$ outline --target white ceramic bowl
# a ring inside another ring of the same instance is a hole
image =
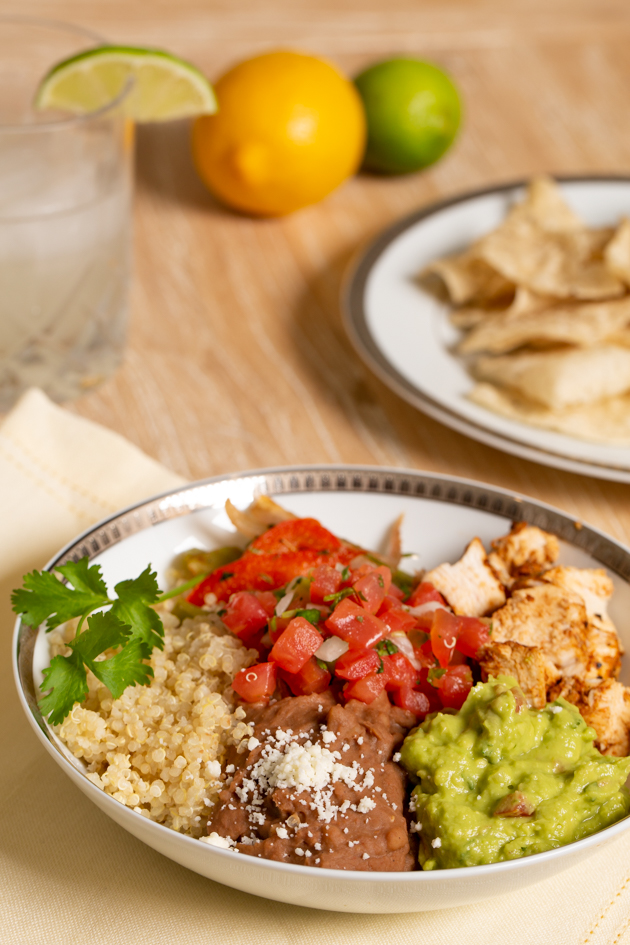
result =
[[[563,564],[606,567],[616,585],[611,612],[627,650],[630,646],[630,550],[597,531],[548,506],[483,484],[436,475],[390,469],[329,466],[262,470],[195,483],[134,506],[98,524],[60,551],[47,566],[49,570],[65,561],[87,555],[100,563],[108,585],[139,573],[150,561],[161,577],[175,554],[193,545],[209,548],[234,541],[233,529],[223,509],[226,498],[243,508],[257,495],[267,492],[298,515],[316,517],[332,531],[367,547],[377,548],[394,519],[404,511],[404,550],[418,552],[420,568],[457,558],[473,535],[486,543],[505,532],[513,519],[522,519],[554,532],[561,540]],[[108,796],[87,779],[81,762],[74,758],[57,739],[37,709],[36,692],[48,659],[47,638],[17,621],[14,640],[14,672],[23,707],[41,743],[82,792],[118,824],[157,851],[197,873],[240,890],[287,903],[343,912],[393,913],[429,910],[471,903],[531,885],[573,865],[630,827],[629,817],[591,837],[555,850],[506,863],[432,872],[389,873],[347,872],[284,864],[217,849],[148,820]],[[630,672],[626,664],[621,681],[630,682]]]

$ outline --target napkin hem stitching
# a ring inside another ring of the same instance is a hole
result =
[[[592,936],[615,902],[616,899],[619,898],[624,890],[630,882],[630,876],[627,876],[615,895],[604,909],[599,917],[592,927],[583,941],[583,945],[587,945]],[[618,936],[612,944],[613,945],[618,941]],[[630,920],[628,920],[628,924],[630,924]]]
[[[117,507],[101,499],[96,495],[65,476],[52,467],[41,461],[41,458],[34,453],[20,440],[3,430],[1,435],[20,450],[36,465],[45,473],[49,474],[54,478],[63,486],[72,490],[82,497],[87,499],[96,505],[101,507],[108,512],[116,511]]]
[[[630,917],[624,923],[612,942],[611,945],[617,945],[621,938],[623,936],[630,926]]]
[[[21,473],[27,476],[34,484],[48,495],[54,500],[63,504],[70,513],[90,522],[93,522],[93,516],[78,507],[74,506],[50,488],[45,481],[36,476],[29,468],[18,460],[0,445],[0,451],[5,459],[9,462]]]

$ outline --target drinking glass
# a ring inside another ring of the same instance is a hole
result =
[[[130,255],[132,125],[121,109],[128,87],[107,106],[94,113],[79,116],[35,109],[33,99],[40,80],[55,62],[104,42],[88,31],[60,23],[28,18],[0,17],[0,411],[7,410],[26,388],[37,385],[56,401],[70,400],[101,382],[115,371],[121,360],[126,332]]]

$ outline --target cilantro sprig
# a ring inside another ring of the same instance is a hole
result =
[[[54,725],[64,720],[76,702],[82,702],[88,694],[87,672],[88,668],[108,688],[114,698],[118,698],[129,685],[146,685],[153,676],[153,670],[146,662],[154,648],[164,649],[164,627],[154,605],[191,589],[206,576],[202,574],[162,595],[150,565],[136,578],[119,582],[114,589],[117,596],[111,599],[98,564],[90,566],[88,556],[76,561],[60,566],[55,570],[69,583],[64,582],[50,572],[32,571],[24,577],[23,587],[12,592],[12,607],[27,625],[35,628],[45,623],[47,632],[74,618],[80,618],[74,639],[69,642],[70,655],[55,656],[43,673],[44,678],[40,688],[45,694],[39,704],[41,712]],[[102,655],[111,650],[116,651],[104,659]]]

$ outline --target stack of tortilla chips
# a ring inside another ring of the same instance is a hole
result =
[[[430,265],[423,275],[441,279],[454,306],[452,322],[466,333],[457,350],[469,360],[471,372],[478,382],[469,395],[474,402],[510,418],[584,439],[611,445],[630,445],[630,221],[624,218],[616,227],[588,228],[566,204],[554,182],[546,177],[532,180],[525,199],[511,209],[504,222],[461,254],[439,260]]]

